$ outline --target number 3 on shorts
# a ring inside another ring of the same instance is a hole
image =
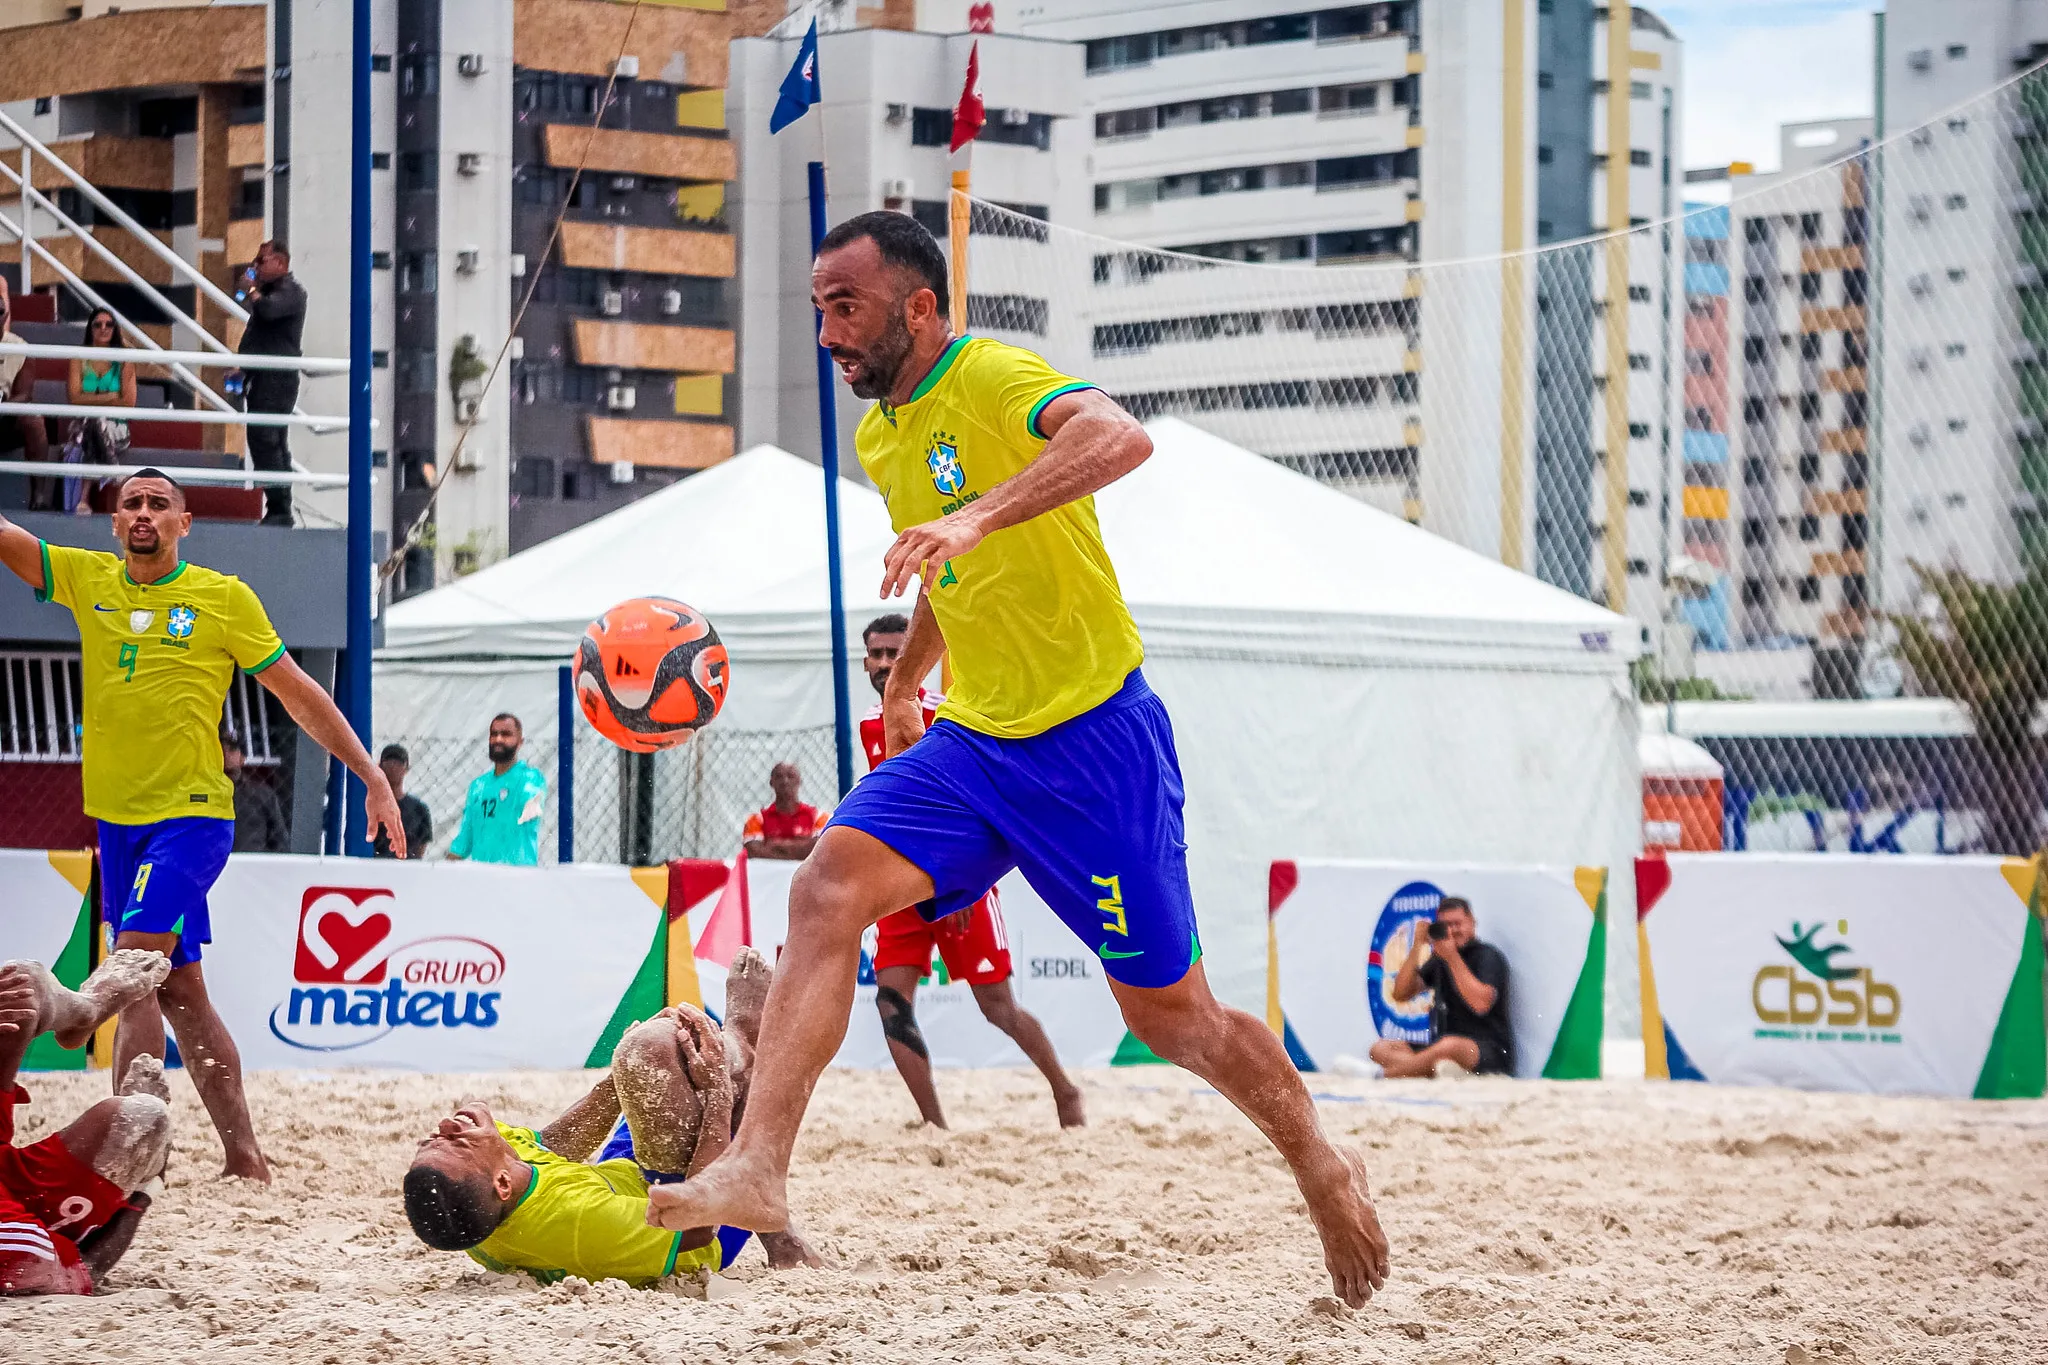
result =
[[[117,668],[124,670],[124,681],[132,681],[139,656],[139,646],[132,641],[120,644],[117,662]]]
[[[131,895],[134,901],[139,904],[142,899],[153,867],[153,863],[143,863],[138,869]]]

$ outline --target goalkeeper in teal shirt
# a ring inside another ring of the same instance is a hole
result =
[[[450,859],[533,867],[538,864],[540,831],[546,798],[546,782],[539,770],[517,760],[524,733],[519,718],[506,712],[493,718],[489,729],[488,752],[494,768],[469,784],[459,829],[447,851]]]

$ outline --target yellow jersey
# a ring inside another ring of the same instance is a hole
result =
[[[534,1130],[498,1124],[498,1130],[519,1157],[533,1167],[534,1176],[512,1211],[484,1241],[468,1251],[473,1260],[496,1272],[524,1271],[545,1285],[573,1275],[593,1283],[614,1278],[644,1288],[671,1274],[720,1269],[721,1250],[717,1240],[695,1250],[681,1251],[682,1234],[647,1225],[647,1183],[637,1163],[623,1158],[592,1164],[573,1161],[546,1148]]]
[[[951,658],[952,678],[937,716],[998,738],[1033,737],[1114,696],[1144,654],[1103,541],[1091,496],[990,534],[972,552],[926,569],[925,584]],[[897,532],[958,511],[1030,464],[1047,444],[1036,423],[1045,407],[1062,394],[1095,387],[1059,373],[1034,353],[986,338],[955,339],[905,404],[871,407],[858,428],[855,447],[862,467],[884,496]]]
[[[274,664],[286,652],[255,593],[237,578],[181,561],[170,575],[154,584],[137,584],[117,555],[43,543],[44,588],[36,597],[71,608],[81,640],[83,691],[83,810],[89,817],[132,826],[187,816],[233,819],[233,787],[225,775],[219,738],[226,694],[236,665],[252,675]]]

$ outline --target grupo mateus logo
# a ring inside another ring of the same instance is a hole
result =
[[[1404,1003],[1393,1000],[1392,988],[1418,934],[1425,934],[1444,895],[1439,888],[1425,881],[1415,881],[1398,888],[1378,915],[1371,937],[1366,970],[1366,994],[1378,1037],[1403,1040],[1416,1044],[1428,1044],[1433,993],[1425,989]]]
[[[1854,952],[1847,940],[1848,924],[1843,919],[1834,926],[1835,943],[1819,941],[1827,927],[1820,921],[1806,926],[1794,920],[1789,935],[1773,935],[1792,964],[1772,963],[1759,968],[1752,980],[1752,1007],[1760,1025],[1754,1035],[1826,1042],[1901,1042],[1896,1029],[1903,1010],[1898,987],[1877,978],[1871,967],[1840,960]]]
[[[292,1047],[331,1053],[365,1046],[400,1028],[493,1028],[498,1022],[499,983],[506,969],[503,951],[483,940],[464,936],[435,935],[404,940],[401,928],[404,912],[392,890],[358,887],[310,887],[303,893],[291,991],[271,1012],[268,1026],[275,1037]]]

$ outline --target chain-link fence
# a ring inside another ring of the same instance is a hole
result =
[[[746,816],[772,801],[767,779],[770,767],[784,761],[796,763],[805,778],[804,799],[824,810],[835,804],[836,760],[831,726],[776,732],[725,730],[713,726],[679,747],[653,755],[630,755],[581,728],[576,736],[571,821],[576,861],[650,864],[677,857],[729,857],[738,849]],[[482,742],[428,739],[405,743],[410,763],[405,790],[425,803],[433,819],[434,838],[424,856],[444,855],[459,829],[469,784],[493,769]],[[539,856],[542,864],[559,862],[562,815],[560,756],[556,743],[534,741],[524,745],[518,759],[538,769],[549,787],[540,818]]]
[[[1727,205],[1685,205],[1648,79],[1595,93],[1595,126],[1632,147],[1592,148],[1592,222],[1636,227],[1517,254],[1484,256],[1462,163],[1452,173],[1433,136],[1407,153],[1098,184],[1092,234],[976,202],[968,266],[971,299],[1014,302],[989,328],[1102,387],[1139,417],[1175,417],[1630,619],[1643,647],[1633,678],[1646,730],[1693,775],[1719,767],[1722,847],[2026,853],[2043,832],[2043,700],[2048,693],[2048,72],[2034,71],[1878,142],[1868,119],[1786,127],[1778,173],[1735,176]],[[1144,110],[1097,117],[1097,155],[1132,162],[1132,141],[1181,137]],[[1305,137],[1412,121],[1425,103],[1368,115],[1296,103]],[[1300,231],[1239,241],[1223,228],[1257,198],[1268,225],[1298,204]],[[1509,239],[1543,230],[1525,197]],[[1343,213],[1386,230],[1317,231]]]

